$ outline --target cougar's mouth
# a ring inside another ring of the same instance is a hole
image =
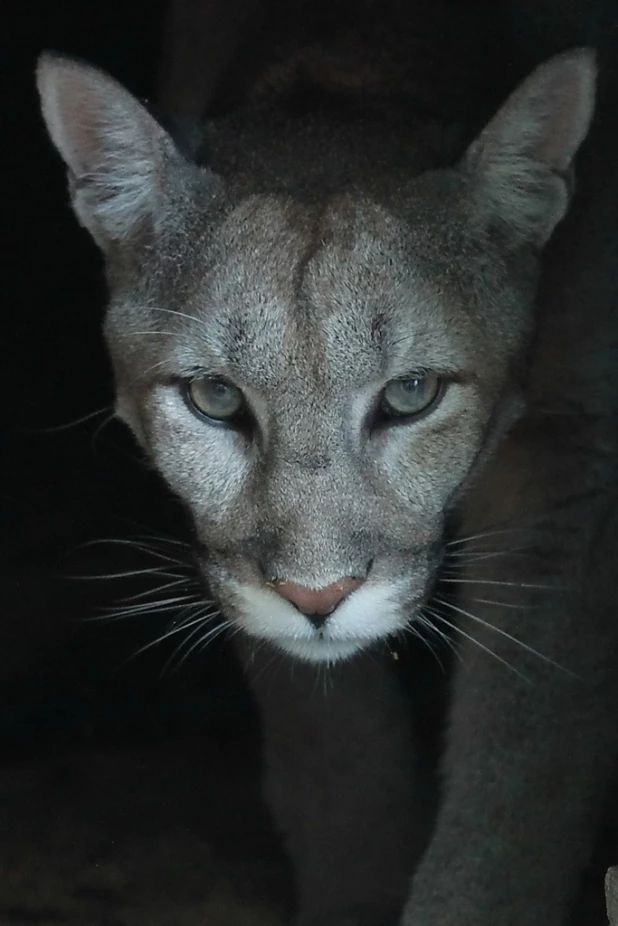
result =
[[[401,580],[389,582],[366,582],[328,614],[316,616],[304,614],[268,587],[244,583],[234,580],[229,585],[234,601],[235,622],[251,637],[268,641],[281,650],[296,658],[315,663],[330,663],[346,659],[375,643],[403,630],[410,617],[409,581]]]

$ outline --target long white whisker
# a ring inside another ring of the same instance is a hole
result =
[[[201,327],[208,332],[208,327],[202,319],[185,313],[157,306],[155,311],[173,315],[188,320],[199,327]]]
[[[532,555],[532,551],[524,547],[518,547],[511,549],[494,551],[490,550],[478,550],[451,552],[447,551],[447,561],[459,560],[455,565],[459,568],[461,563],[476,562],[488,559],[519,555]]]
[[[175,611],[198,603],[203,604],[203,600],[195,595],[188,595],[178,599],[178,603],[183,602],[185,604],[171,604],[166,600],[138,605],[122,607],[111,606],[101,608],[99,613],[93,616],[82,618],[80,623],[111,623],[151,613],[155,616],[162,612],[170,610]]]
[[[469,544],[473,541],[498,536],[517,533],[530,533],[539,529],[538,525],[534,525],[528,526],[521,526],[519,527],[513,526],[485,531],[459,538],[454,539],[447,542],[446,547],[451,548],[465,544]]]
[[[174,337],[174,332],[162,330],[149,330],[135,331],[131,330],[131,335],[145,336],[152,335],[170,337]]]
[[[200,651],[204,650],[206,646],[213,642],[215,638],[225,631],[227,631],[233,624],[229,621],[224,619],[218,627],[214,628],[202,639],[196,644]],[[185,660],[192,650],[189,650],[182,659]]]
[[[159,544],[165,547],[172,546],[178,546],[184,549],[191,550],[191,545],[187,542],[177,538],[169,537],[162,535],[145,533],[143,534],[134,535],[134,539],[139,542],[153,544]]]
[[[440,582],[456,584],[472,584],[532,589],[538,589],[548,591],[567,591],[566,587],[564,586],[530,583],[513,581],[493,580],[475,578],[471,579],[451,577],[441,577]]]
[[[184,640],[181,643],[174,651],[161,670],[161,677],[163,677],[172,666],[176,658],[182,653],[174,671],[178,671],[192,652],[201,644],[205,645],[213,640],[227,628],[228,622],[217,623],[215,627],[209,629],[204,636],[199,637],[183,654],[182,649],[199,633],[206,624],[211,622],[219,617],[219,612],[215,612]]]
[[[162,359],[142,370],[131,380],[131,385],[134,386],[150,373],[163,367],[169,366],[169,358]]]
[[[123,597],[117,600],[122,604],[128,603],[133,601],[137,601],[162,592],[174,587],[183,586],[193,586],[195,583],[191,577],[183,577],[159,586],[131,595]]]
[[[432,617],[436,620],[438,620],[465,638],[504,665],[515,674],[528,684],[532,684],[530,679],[518,670],[510,663],[474,637],[436,611],[432,611]]]
[[[186,567],[187,565],[186,561],[162,552],[144,544],[136,542],[128,538],[104,538],[85,542],[74,549],[84,549],[95,546],[108,545],[125,546],[169,563]]]
[[[138,649],[130,658],[132,659],[178,633],[188,629],[190,627],[198,625],[201,627],[213,620],[217,614],[206,613],[194,618],[193,620],[187,623],[185,622],[169,630],[154,640],[150,641]],[[194,630],[189,636],[193,636],[195,632]]]
[[[419,631],[418,627],[412,625],[408,625],[403,629],[408,633],[420,640],[429,651],[439,666],[442,672],[445,673],[445,667],[431,643],[429,639]],[[446,635],[439,631],[424,618],[423,615],[419,615],[417,620],[420,625],[434,632],[438,636],[445,638]]]
[[[574,674],[549,657],[540,652],[502,629],[490,623],[468,611],[444,599],[437,597],[435,600],[440,604],[476,622],[487,629],[493,631],[542,661],[574,677]]]
[[[283,652],[275,645],[272,648],[270,657],[267,662],[263,664],[253,678],[254,684],[275,664],[280,666],[284,663],[285,657]],[[252,662],[257,652],[267,646],[267,642],[263,640],[258,640],[254,642],[254,651],[252,657]],[[294,661],[287,662],[293,675]]]
[[[129,605],[125,607],[115,607],[107,609],[107,613],[118,616],[124,616],[135,615],[143,613],[154,613],[170,609],[175,606],[181,603],[187,604],[198,600],[196,595],[183,595],[152,602],[147,602],[136,605]]]
[[[55,426],[39,428],[26,428],[27,433],[41,434],[54,433],[70,429],[101,415],[107,412],[112,412],[112,417],[116,415],[113,406],[109,405],[67,423]]]
[[[133,570],[128,570],[111,573],[91,574],[83,574],[65,575],[64,577],[71,580],[82,581],[113,580],[125,578],[133,578],[142,577],[148,575],[154,575],[164,577],[180,577],[179,573],[167,571],[168,567],[163,566]]]
[[[419,619],[423,627],[435,634],[448,646],[456,657],[463,663],[463,659],[456,645],[449,635],[433,624],[427,615],[431,616],[434,612],[430,607],[426,606],[419,615]],[[420,636],[424,638],[422,634]]]
[[[181,628],[189,625],[196,617],[209,617],[215,614],[216,610],[211,610],[211,603],[200,602],[186,605],[179,610],[179,616],[174,618],[168,625],[168,629],[175,627]],[[206,606],[207,610],[203,610]]]
[[[538,610],[538,606],[531,604],[520,604],[512,602],[497,601],[492,599],[480,598],[477,597],[469,599],[471,602],[496,606],[497,607],[523,611],[531,611]]]

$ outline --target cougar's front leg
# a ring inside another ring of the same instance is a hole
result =
[[[536,455],[536,469],[528,469],[554,514],[527,522],[541,525],[535,529],[486,536],[480,548],[494,550],[472,560],[454,607],[445,606],[441,614],[459,624],[463,650],[455,682],[445,763],[442,803],[430,845],[414,879],[403,921],[404,926],[566,926],[615,773],[618,741],[616,654],[618,650],[618,614],[615,602],[615,574],[618,540],[618,517],[614,492],[584,493],[586,469],[579,481],[580,491],[559,501],[558,495],[568,484],[568,468],[576,465],[574,452],[550,486],[543,486],[543,456]],[[527,547],[513,555],[500,553],[507,543]],[[510,483],[515,507],[518,503],[515,479]]]
[[[466,663],[476,678],[464,678],[465,667],[459,673],[445,772],[444,796],[434,836],[414,880],[402,926],[565,926],[592,849],[615,760],[615,731],[611,730],[607,711],[589,690],[579,689],[574,679],[542,677],[532,670],[532,660],[516,660],[506,646],[492,644],[498,655],[513,662],[531,681],[506,682],[507,670],[466,652]],[[484,645],[490,646],[489,632],[480,638]],[[516,633],[515,620],[508,623]]]
[[[415,861],[423,848],[431,815],[413,747],[409,701],[403,692],[389,654],[370,653],[329,668],[291,662],[287,656],[272,660],[272,653],[260,649],[253,655],[250,644],[244,644],[242,654],[248,677],[259,704],[262,718],[267,800],[286,839],[295,869],[298,903],[296,926],[388,926],[398,921]]]

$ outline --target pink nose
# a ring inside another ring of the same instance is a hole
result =
[[[284,598],[292,603],[298,610],[307,615],[329,615],[345,597],[362,585],[364,580],[359,578],[345,577],[326,587],[316,590],[295,583],[282,581],[273,583],[273,589]]]

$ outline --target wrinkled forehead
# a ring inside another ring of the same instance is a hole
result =
[[[387,367],[400,365],[402,373],[438,362],[448,367],[447,358],[436,357],[444,348],[447,319],[437,291],[421,281],[402,251],[403,228],[379,206],[340,196],[318,206],[301,204],[277,196],[257,196],[245,201],[228,215],[209,244],[208,268],[196,281],[187,310],[200,321],[194,332],[211,359],[223,364],[236,381],[261,389],[277,387],[293,372],[311,367],[314,376],[335,381],[345,388],[385,376]]]

